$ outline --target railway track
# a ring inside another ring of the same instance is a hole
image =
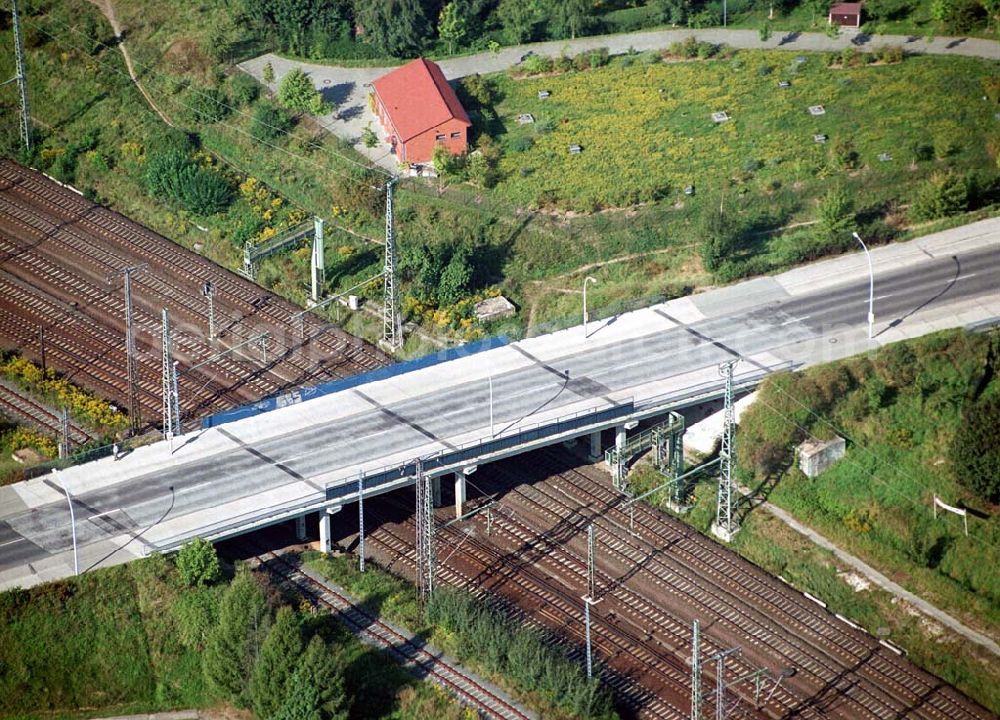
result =
[[[803,676],[812,675],[820,687],[839,698],[849,698],[855,702],[850,717],[924,717],[935,720],[970,720],[992,716],[935,677],[919,669],[869,635],[850,626],[742,558],[675,519],[646,505],[636,506],[636,523],[650,537],[641,543],[630,542],[627,513],[622,510],[620,496],[576,468],[555,473],[548,482],[535,488],[559,514],[581,507],[594,509],[590,519],[611,538],[608,549],[621,557],[625,566],[636,563],[636,552],[649,547],[669,547],[669,552],[658,553],[639,570],[660,583],[683,577],[688,584],[683,591],[689,601],[696,600],[705,612],[733,625],[734,635],[749,635],[753,641],[746,651],[763,657],[777,653]],[[539,454],[542,468],[556,469],[558,462],[551,450]],[[843,677],[844,669],[851,669],[850,678]],[[737,610],[741,615],[726,618]]]
[[[62,422],[60,416],[45,406],[37,402],[6,382],[0,381],[0,413],[8,416],[20,424],[30,425],[56,438],[62,438]],[[70,438],[73,443],[84,444],[94,441],[96,437],[71,420],[70,425]]]
[[[638,717],[685,717],[689,690],[690,621],[697,616],[704,626],[703,657],[738,644],[743,653],[727,660],[728,675],[737,676],[763,666],[776,673],[785,667],[795,667],[796,675],[779,686],[762,708],[753,708],[749,687],[737,691],[745,717],[928,718],[988,718],[993,716],[933,676],[919,670],[868,635],[849,626],[752,565],[676,520],[647,506],[637,506],[635,520],[638,537],[630,535],[624,497],[579,470],[570,469],[551,450],[535,454],[533,465],[549,479],[525,488],[508,463],[482,469],[491,475],[503,477],[507,491],[493,513],[491,539],[483,539],[484,513],[461,525],[450,525],[438,530],[439,577],[443,582],[501,595],[546,628],[559,631],[577,643],[582,641],[580,596],[587,592],[585,528],[594,522],[599,538],[597,577],[602,600],[592,614],[595,651],[616,673],[611,686]],[[407,518],[399,530],[383,524],[365,540],[396,566],[413,575],[413,519]],[[396,523],[413,507],[394,499],[401,512],[394,513]],[[664,705],[650,706],[648,698],[668,699]]]
[[[581,597],[585,588],[571,589],[554,579],[544,568],[527,566],[515,569],[493,545],[448,527],[439,530],[439,547],[448,547],[448,552],[439,552],[438,582],[465,589],[490,603],[501,597],[503,606],[518,622],[536,627],[553,640],[568,646],[567,655],[582,665],[584,661],[582,606]],[[651,650],[642,644],[642,631],[624,624],[617,627],[593,617],[593,646],[599,658],[614,658],[609,664],[598,667],[601,679],[614,693],[618,704],[628,709],[633,716],[644,718],[681,718],[687,716],[686,669],[678,662],[664,668],[659,648]],[[388,565],[413,576],[416,566],[412,554],[413,540],[409,533],[416,530],[408,521],[403,528],[407,533],[405,537],[383,526],[366,538],[366,544],[380,546],[389,560]],[[648,674],[649,683],[643,684],[636,681],[639,674]]]
[[[366,612],[329,585],[281,555],[255,547],[254,554],[259,566],[280,582],[290,586],[315,606],[323,608],[338,618],[362,641],[389,654],[405,668],[421,677],[427,677],[448,692],[462,704],[474,710],[479,717],[500,720],[533,720],[535,716],[521,709],[461,668],[430,652],[377,617]]]
[[[251,282],[48,179],[9,160],[0,160],[0,292],[6,300],[0,308],[0,345],[36,359],[44,352],[50,366],[99,394],[127,407],[124,338],[124,306],[120,270],[144,264],[146,268],[133,276],[133,323],[137,333],[139,406],[145,419],[159,418],[161,406],[160,310],[167,306],[171,318],[175,360],[178,364],[182,416],[187,420],[307,384],[344,377],[383,366],[391,359],[375,348],[310,314],[298,316],[299,308],[262,290]],[[215,287],[216,339],[208,339],[207,302],[200,292],[206,280]],[[219,358],[219,352],[246,343],[243,349]],[[255,341],[266,333],[266,350]]]

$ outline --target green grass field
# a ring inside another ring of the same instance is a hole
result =
[[[546,77],[516,79],[495,75],[502,100],[497,107],[506,152],[499,192],[517,206],[548,205],[583,211],[647,202],[656,198],[697,203],[702,195],[717,197],[720,193],[768,195],[779,187],[794,187],[802,205],[834,176],[851,176],[865,192],[867,202],[880,200],[891,192],[905,202],[908,193],[898,190],[944,165],[930,160],[911,169],[914,144],[934,145],[949,138],[955,143],[946,164],[960,168],[996,168],[986,151],[987,140],[998,132],[995,104],[983,101],[983,81],[996,73],[997,63],[961,58],[913,57],[896,64],[845,68],[827,68],[823,55],[773,51],[740,51],[731,59],[645,64],[648,55],[619,58],[609,67]],[[839,168],[830,157],[837,143],[850,142],[858,155],[859,170]],[[515,118],[522,113],[534,114],[535,124],[518,125]],[[717,124],[710,117],[716,111],[727,112],[731,120]],[[814,118],[807,108],[822,104],[826,114]],[[693,184],[698,195],[687,201],[682,190]],[[566,152],[571,143],[583,146],[579,156]],[[823,146],[813,142],[818,133],[830,138]],[[541,89],[552,92],[547,100],[536,97]],[[881,152],[893,156],[889,162],[879,162]],[[791,82],[787,89],[778,88],[779,81]]]

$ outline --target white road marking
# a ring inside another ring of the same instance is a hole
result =
[[[114,513],[122,510],[122,508],[116,508],[116,509],[105,511],[88,517],[88,520],[90,520]]]
[[[26,541],[26,539],[22,537],[23,538],[18,538],[14,540],[10,541],[0,544],[0,547],[2,547],[20,542]]]
[[[810,318],[812,316],[804,316],[797,318],[792,318],[780,324],[782,326],[791,324],[795,322],[800,322]]]

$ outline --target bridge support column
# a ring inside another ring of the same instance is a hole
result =
[[[592,461],[596,461],[602,459],[601,434],[600,430],[591,433],[589,437],[590,441],[590,448],[589,455]]]
[[[433,477],[431,482],[432,490],[432,496],[433,506],[436,508],[442,506],[441,487],[441,477]]]
[[[331,527],[331,516],[341,510],[341,506],[334,506],[319,511],[319,550],[324,553],[328,553],[332,550],[331,536],[332,538]]]
[[[295,518],[295,530],[296,540],[303,541],[307,539],[306,526],[306,517],[303,515]]]
[[[455,472],[455,506],[456,518],[460,518],[463,514],[463,506],[466,500],[466,477],[464,472]]]
[[[623,452],[626,442],[626,427],[624,425],[616,427],[615,444],[619,453]]]

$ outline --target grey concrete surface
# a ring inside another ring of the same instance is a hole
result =
[[[326,484],[354,483],[360,469],[368,472],[489,435],[488,374],[492,374],[496,434],[585,409],[648,399],[717,377],[717,363],[739,354],[747,371],[793,362],[811,365],[874,349],[888,341],[1000,316],[1000,219],[942,233],[934,243],[918,241],[875,251],[877,335],[871,344],[866,337],[868,275],[857,271],[859,257],[848,255],[784,274],[765,286],[754,280],[722,290],[724,297],[743,287],[745,308],[728,313],[725,305],[709,301],[712,292],[592,323],[586,340],[578,327],[392,378],[188,436],[171,454],[161,442],[117,463],[106,459],[8,488],[0,497],[0,588],[27,585],[72,573],[70,517],[61,482],[73,492],[82,568],[121,562],[155,550],[170,539],[208,533],[221,524],[252,520],[276,509],[316,507],[324,502]],[[801,274],[812,278],[810,290],[794,279]],[[965,248],[956,239],[964,233],[974,240]],[[699,311],[695,305],[715,309],[714,315]]]
[[[739,48],[777,49],[793,51],[838,51],[851,46],[867,52],[884,45],[901,47],[912,53],[965,56],[1000,59],[1000,42],[978,38],[940,37],[929,40],[915,36],[887,35],[870,36],[848,31],[833,39],[822,33],[775,32],[768,41],[760,41],[758,31],[716,28],[703,30],[681,29],[659,30],[510,46],[495,53],[487,52],[442,60],[438,63],[449,81],[473,74],[496,72],[515,66],[527,52],[545,55],[576,54],[586,50],[605,47],[614,55],[630,51],[660,50],[689,37]],[[398,165],[387,144],[375,118],[368,107],[366,85],[392,68],[352,68],[295,61],[272,54],[266,54],[239,64],[240,68],[263,83],[262,70],[270,62],[275,72],[275,81],[268,86],[275,93],[282,78],[293,68],[299,67],[308,73],[325,98],[339,105],[337,112],[316,119],[324,128],[351,143],[357,151],[379,166],[394,172],[398,170]],[[360,139],[365,126],[371,126],[383,141],[374,148],[366,148]]]

